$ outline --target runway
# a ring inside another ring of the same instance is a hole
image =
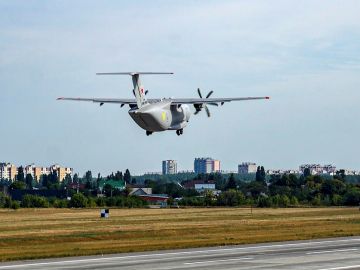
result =
[[[281,242],[261,244],[217,247],[161,251],[137,253],[117,254],[110,255],[66,258],[5,263],[0,264],[0,270],[7,269],[22,269],[26,270],[43,269],[106,269],[110,270],[115,269],[156,269],[160,270],[173,269],[224,269],[228,270],[235,269],[306,269],[327,270],[360,269],[360,237],[348,237],[346,238],[337,238],[303,241]]]

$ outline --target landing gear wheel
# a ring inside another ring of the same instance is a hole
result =
[[[180,130],[176,130],[176,134],[179,136],[183,134],[183,129],[178,129]]]
[[[150,131],[146,131],[146,135],[148,136],[152,134],[154,132]]]

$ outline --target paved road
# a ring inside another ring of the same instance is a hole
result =
[[[43,269],[109,269],[156,269],[160,270],[173,269],[224,269],[228,270],[235,269],[305,269],[310,270],[314,269],[321,270],[360,269],[360,237],[348,237],[306,241],[284,242],[250,245],[218,247],[178,250],[120,254],[101,256],[78,257],[46,260],[27,261],[7,263],[0,264],[0,270],[7,269],[22,269],[26,270]]]

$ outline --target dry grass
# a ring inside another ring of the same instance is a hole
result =
[[[195,208],[193,209],[115,209],[110,210],[110,219],[104,220],[99,218],[99,209],[84,209],[80,210],[66,209],[23,209],[15,211],[9,210],[0,210],[0,261],[65,256],[70,256],[163,249],[251,243],[288,240],[295,240],[328,237],[360,235],[360,211],[356,208],[314,208],[276,209],[255,209],[250,215],[250,209],[240,208]]]

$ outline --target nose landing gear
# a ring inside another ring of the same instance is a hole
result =
[[[146,131],[146,135],[148,136],[152,134],[154,132],[150,131]]]
[[[183,134],[183,129],[178,129],[180,130],[176,130],[176,134],[179,136]]]

